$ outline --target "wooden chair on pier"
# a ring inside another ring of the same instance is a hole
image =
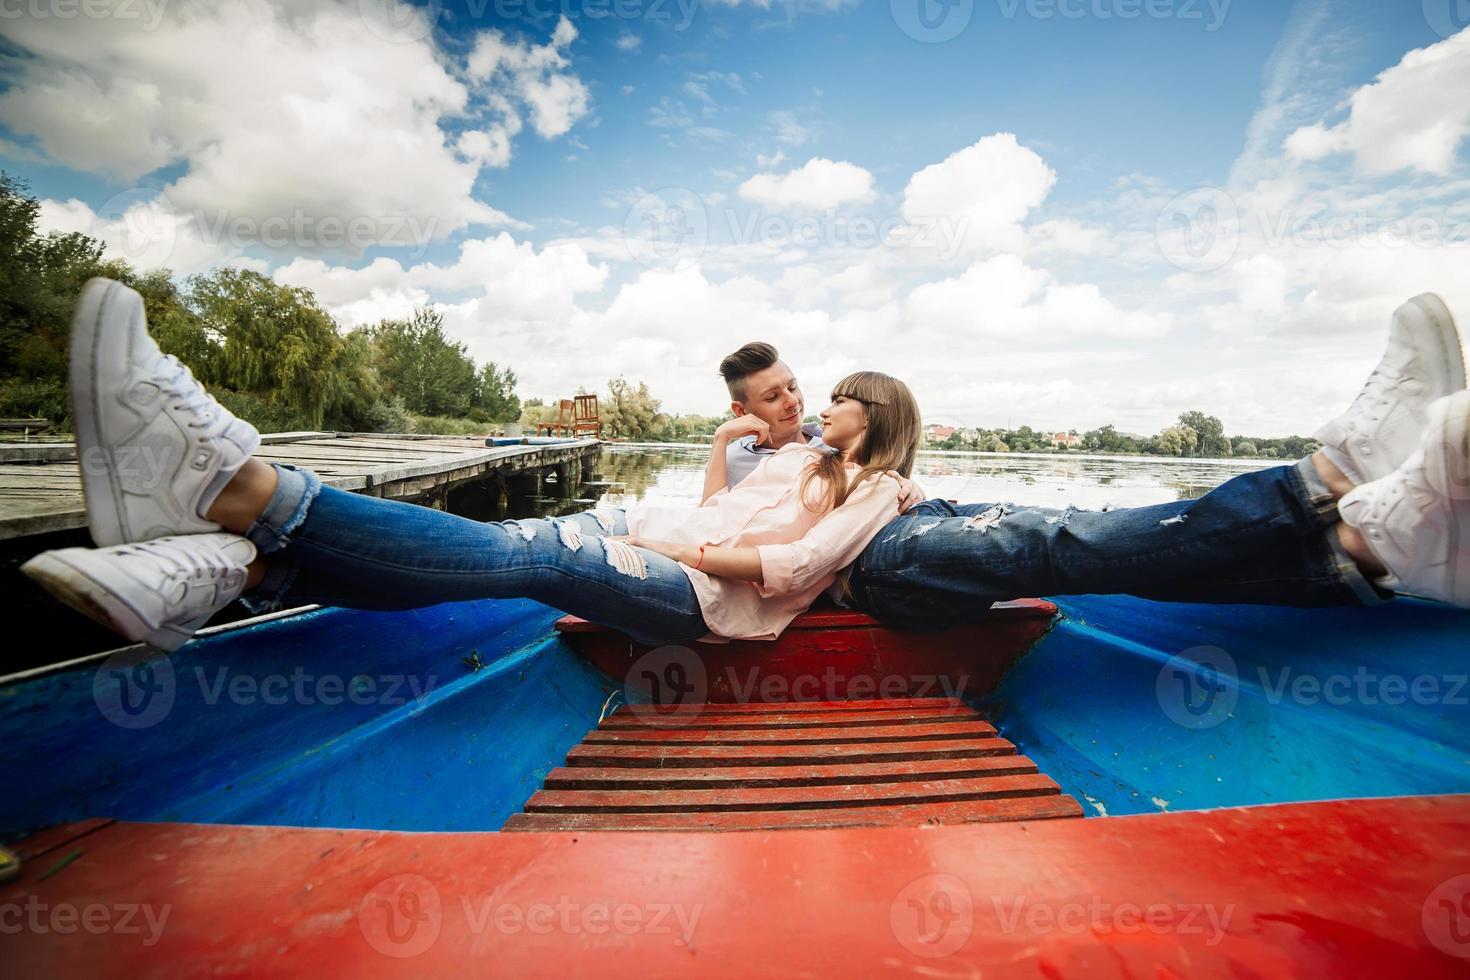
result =
[[[585,394],[575,396],[575,412],[572,430],[572,434],[574,438],[586,433],[592,434],[593,438],[601,439],[601,427],[597,394]]]
[[[574,419],[574,402],[569,399],[562,399],[559,404],[557,416],[554,421],[542,422],[537,424],[536,432],[537,436],[546,435],[572,434]]]

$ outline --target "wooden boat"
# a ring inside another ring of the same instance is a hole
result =
[[[1006,603],[972,626],[941,634],[900,633],[835,608],[806,614],[777,643],[648,648],[530,601],[461,603],[397,614],[319,608],[213,630],[169,658],[132,648],[0,681],[0,757],[12,788],[0,800],[0,829],[23,863],[0,897],[7,970],[13,976],[338,974],[679,975],[1181,976],[1465,976],[1470,966],[1470,612],[1405,599],[1371,610],[1161,605],[1119,596]]]

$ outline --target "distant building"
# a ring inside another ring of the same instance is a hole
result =
[[[923,433],[926,440],[936,442],[941,442],[947,439],[957,431],[956,427],[937,424],[931,424],[923,429]]]
[[[1082,444],[1082,438],[1074,433],[1064,432],[1058,432],[1053,435],[1052,440],[1055,445],[1070,448],[1075,448]]]

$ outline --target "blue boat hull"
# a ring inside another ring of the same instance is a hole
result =
[[[169,658],[93,661],[0,684],[0,761],[15,790],[0,797],[0,834],[11,840],[45,826],[87,817],[427,831],[498,830],[590,730],[617,684],[588,666],[550,628],[560,613],[530,601],[482,601],[394,614],[326,609],[204,636]],[[1121,596],[1061,599],[1062,619],[1009,673],[983,706],[1003,734],[1095,815],[1353,797],[1470,792],[1469,612],[1404,599],[1375,609],[1296,609],[1158,604]],[[1361,672],[1369,677],[1366,698],[1355,680]]]

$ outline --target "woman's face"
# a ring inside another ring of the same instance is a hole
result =
[[[823,442],[836,449],[850,451],[858,446],[867,428],[867,408],[860,402],[848,396],[836,395],[829,406],[821,412]]]

